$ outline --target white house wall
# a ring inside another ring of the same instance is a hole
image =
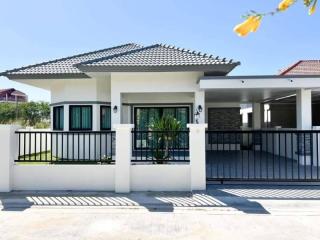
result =
[[[174,103],[191,103],[195,106],[204,104],[195,102],[195,94],[200,91],[197,83],[200,77],[204,74],[200,72],[182,72],[170,73],[166,72],[156,73],[152,73],[112,73],[111,76],[111,99],[112,105],[116,105],[121,108],[123,103],[155,103],[159,104]],[[125,115],[121,117],[116,113],[112,113],[112,123],[126,123],[128,116],[128,112],[124,112]],[[136,94],[141,94],[140,96]],[[128,108],[125,109],[128,111]]]
[[[67,102],[80,101],[97,101],[110,102],[110,77],[105,76],[107,77],[103,78],[78,79],[55,80],[51,87],[51,103]]]

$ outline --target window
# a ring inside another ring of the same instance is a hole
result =
[[[64,126],[64,107],[62,106],[56,106],[58,107],[53,107],[53,130],[63,130]]]
[[[100,106],[100,129],[103,130],[110,130],[111,128],[111,107],[109,106]]]
[[[74,106],[70,106],[70,119],[69,117],[70,123],[70,130],[92,130],[92,106],[88,106],[72,105]]]

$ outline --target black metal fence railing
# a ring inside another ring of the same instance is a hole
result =
[[[87,163],[100,164],[109,164],[114,163],[115,157],[115,132],[111,131],[100,131],[80,132],[72,131],[68,132],[60,131],[20,131],[15,132],[18,136],[18,157],[14,162],[35,163],[66,164],[83,164]]]
[[[206,174],[208,180],[220,180],[218,181],[230,180],[276,181],[319,181],[320,167],[320,161],[319,157],[320,151],[320,131],[280,130],[265,130],[241,131],[206,131]]]
[[[131,162],[135,163],[139,163],[144,162],[156,164],[177,163],[184,163],[189,162],[189,131],[185,130],[177,131],[160,131],[138,130],[133,130],[132,133],[132,158]]]

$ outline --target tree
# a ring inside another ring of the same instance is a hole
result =
[[[260,26],[262,19],[266,16],[271,16],[285,11],[294,4],[298,2],[298,0],[282,0],[274,11],[263,13],[259,13],[255,11],[252,11],[244,16],[245,20],[245,21],[235,26],[234,30],[238,35],[239,36],[244,37],[248,35],[248,34],[252,32],[256,32]],[[303,0],[303,4],[309,9],[309,15],[313,15],[316,10],[318,0]]]
[[[3,124],[19,123],[24,125],[35,126],[40,123],[44,123],[48,124],[50,117],[50,107],[48,103],[44,102],[29,102],[27,103],[20,103],[16,104],[12,103],[0,103],[0,123]]]
[[[39,105],[35,102],[28,102],[30,103],[23,104],[22,107],[22,111],[23,119],[28,125],[33,126],[38,122],[42,121],[41,120],[41,114],[39,109]]]

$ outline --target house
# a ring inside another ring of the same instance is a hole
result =
[[[241,63],[230,60],[170,46],[158,44],[145,47],[135,44],[128,44],[69,57],[9,71],[2,74],[12,80],[45,89],[51,91],[52,121],[52,130],[91,130],[96,131],[110,129],[113,123],[134,123],[138,129],[145,129],[152,119],[151,114],[159,116],[169,112],[182,121],[185,126],[190,122],[205,122],[206,109],[199,115],[193,115],[200,108],[204,108],[206,101],[208,106],[214,107],[217,101],[211,101],[210,97],[205,101],[205,92],[199,88],[199,79],[214,76],[225,76]],[[239,118],[240,103],[223,105],[217,105],[227,107],[216,113],[211,107],[209,111],[209,127],[218,126],[224,128],[222,124],[232,128],[240,127]],[[229,117],[225,119],[215,120],[214,114],[221,116],[221,111]],[[231,126],[236,118],[235,126]],[[79,120],[78,114],[82,116]]]
[[[24,93],[13,88],[9,88],[11,89],[0,89],[0,102],[8,102],[12,103],[23,102],[27,102],[28,100],[28,96]]]
[[[111,164],[115,162],[126,168],[119,179],[115,177],[112,181],[121,182],[123,177],[127,176],[131,182],[131,189],[139,190],[166,189],[174,182],[183,184],[185,190],[190,182],[187,178],[190,174],[196,179],[204,177],[209,181],[320,181],[320,132],[314,129],[312,117],[312,100],[317,94],[317,90],[320,86],[320,73],[304,75],[299,71],[286,75],[300,64],[286,70],[283,75],[232,76],[228,75],[241,63],[232,60],[172,46],[160,44],[146,46],[130,43],[127,44],[10,70],[0,74],[14,81],[45,89],[51,91],[51,132],[32,132],[18,131],[19,141],[19,152],[16,162],[40,161],[49,162]],[[284,101],[292,96],[295,111],[291,114],[273,114],[271,109],[271,121],[282,121],[265,129],[264,123],[270,121],[264,112],[264,104],[275,106],[280,100]],[[166,131],[154,131],[149,127],[153,121],[165,115],[172,115],[182,123],[182,129],[174,132]],[[242,129],[243,125],[240,114],[241,106],[253,105],[252,119],[250,128]],[[202,179],[195,183],[193,189],[202,189],[206,182]],[[296,122],[287,129],[279,129],[278,125],[286,127],[282,122]],[[24,184],[29,180],[19,178],[21,184],[19,189],[28,189]],[[122,165],[122,157],[128,158],[131,165]],[[128,124],[133,124],[134,130],[128,130]],[[205,123],[209,128],[204,132]],[[40,152],[48,154],[33,155]],[[190,163],[187,168],[183,163]],[[125,189],[129,189],[127,181]],[[296,116],[294,121],[291,115]]]

